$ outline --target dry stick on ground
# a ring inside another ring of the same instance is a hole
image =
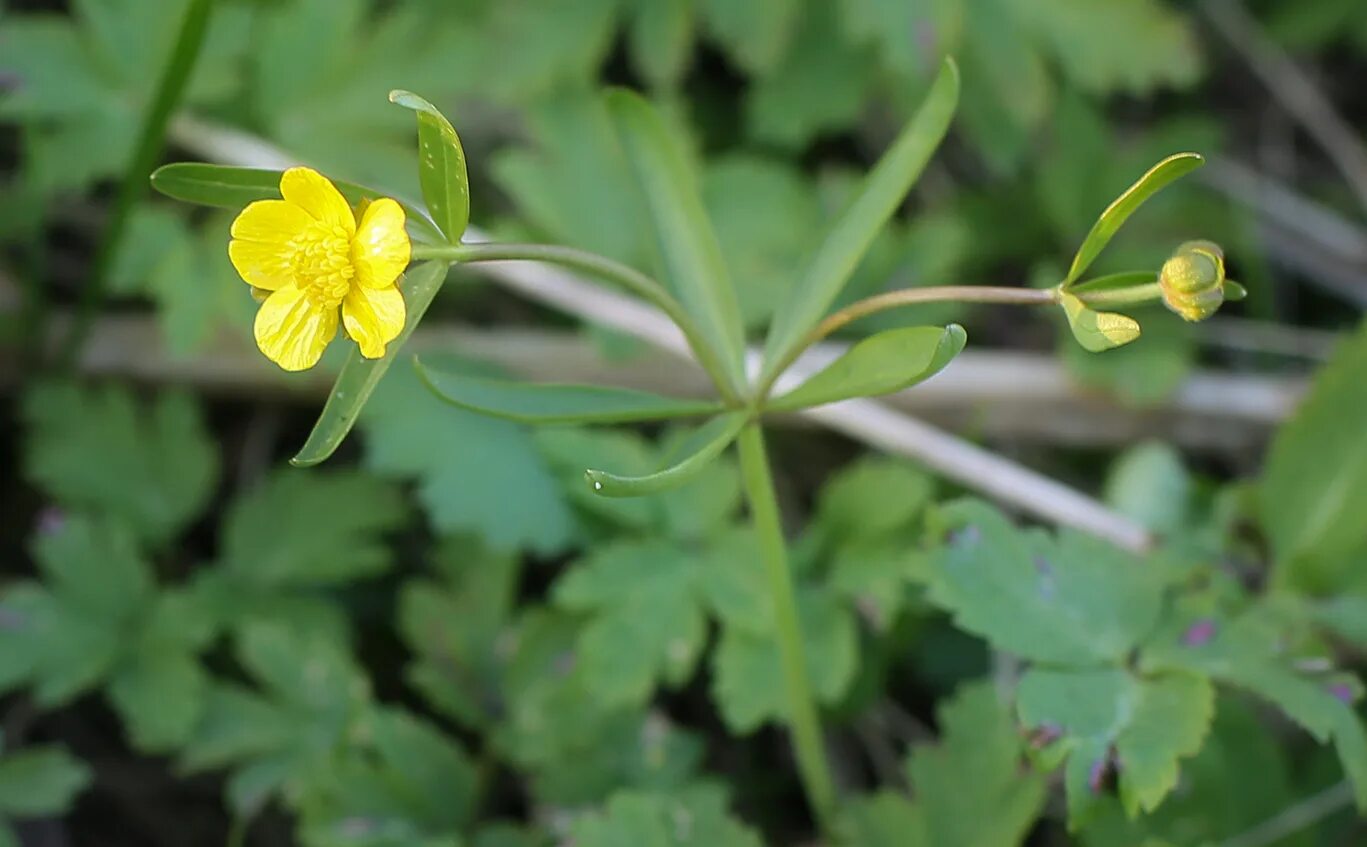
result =
[[[1143,552],[1153,543],[1148,530],[1089,496],[998,455],[871,400],[854,400],[807,411],[805,415],[858,440],[914,459],[948,479],[988,495],[1028,515],[1091,533],[1127,550]],[[667,318],[650,306],[596,285],[561,269],[523,261],[481,263],[478,270],[522,294],[586,320],[622,331],[685,357],[692,357],[680,332]],[[189,120],[177,120],[171,130],[178,143],[213,160],[238,166],[281,168],[296,162],[255,137]],[[809,358],[803,357],[787,373],[779,386],[792,384],[815,372]],[[465,239],[473,243],[484,239],[484,235],[470,230]]]
[[[1163,402],[1138,410],[1079,385],[1051,354],[969,350],[955,359],[942,374],[910,390],[882,397],[879,402],[952,429],[970,429],[988,439],[1000,438],[1019,443],[1111,447],[1158,437],[1193,450],[1243,457],[1256,449],[1299,402],[1307,382],[1301,377],[1194,371]],[[82,373],[158,383],[184,383],[214,395],[257,398],[265,394],[290,395],[312,404],[327,395],[336,373],[321,368],[302,375],[286,375],[261,356],[244,334],[223,330],[188,356],[166,348],[156,316],[144,313],[105,315],[95,324],[77,362]],[[512,373],[532,381],[615,384],[635,389],[697,397],[710,397],[712,388],[703,369],[668,352],[646,349],[629,358],[610,357],[580,332],[512,327],[480,328],[428,319],[409,340],[410,353],[453,351],[491,362]],[[12,387],[20,377],[17,360],[0,345],[0,391]],[[849,348],[843,343],[823,343],[812,349],[811,367],[822,367]],[[0,317],[16,307],[6,304],[7,283],[0,274]],[[53,314],[54,331],[65,325],[66,315]],[[796,415],[783,415],[784,422],[802,421]]]
[[[1239,0],[1202,0],[1201,9],[1224,38],[1245,57],[1250,67],[1286,111],[1296,119],[1324,150],[1356,194],[1363,207],[1367,211],[1367,148],[1351,127],[1342,118],[1312,79],[1268,36]]]
[[[1256,827],[1222,843],[1219,847],[1267,847],[1310,827],[1333,814],[1351,806],[1353,802],[1353,788],[1348,782],[1340,782],[1289,807]]]

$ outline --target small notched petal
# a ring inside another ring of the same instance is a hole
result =
[[[302,167],[296,167],[285,171],[281,177],[280,190],[285,201],[301,208],[311,217],[332,227],[341,227],[349,238],[356,232],[356,222],[350,206],[332,182],[314,170]]]
[[[380,198],[366,205],[352,245],[352,263],[356,270],[356,280],[362,286],[375,289],[391,287],[408,265],[411,255],[411,244],[405,229],[405,213],[397,202],[389,198]]]
[[[316,307],[298,287],[288,286],[272,293],[261,306],[255,319],[254,332],[258,346],[265,355],[286,371],[299,371],[314,367],[326,347],[336,334],[338,323],[337,309]]]
[[[379,289],[354,286],[342,302],[342,320],[347,333],[357,344],[363,356],[374,359],[384,355],[387,344],[395,339],[403,329],[406,317],[406,307],[401,293],[396,286]]]

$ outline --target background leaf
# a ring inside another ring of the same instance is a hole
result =
[[[128,392],[113,388],[84,390],[71,383],[49,383],[27,393],[23,411],[30,436],[25,474],[69,508],[99,510],[125,520],[143,539],[163,543],[201,512],[218,478],[218,458],[195,403],[186,395],[164,394],[149,408],[140,408]]]
[[[1319,375],[1292,421],[1279,433],[1272,445],[1259,491],[1261,515],[1277,558],[1277,578],[1287,584],[1319,591],[1330,589],[1349,575],[1353,555],[1367,546],[1367,528],[1352,516],[1367,513],[1367,442],[1360,436],[1367,418],[1367,391],[1357,377],[1367,360],[1367,327],[1361,328],[1339,348],[1332,362]]]

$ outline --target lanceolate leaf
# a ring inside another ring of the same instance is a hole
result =
[[[406,309],[406,322],[403,330],[388,346],[384,356],[377,359],[364,358],[356,348],[352,350],[307,441],[290,463],[299,467],[315,465],[327,459],[350,431],[374,389],[408,340],[446,278],[448,267],[444,262],[430,262],[411,269],[400,281]]]
[[[246,168],[199,163],[176,163],[161,167],[151,175],[151,184],[157,191],[171,198],[195,204],[239,210],[255,200],[280,199],[279,184],[282,172],[277,170]],[[440,243],[446,241],[445,237],[423,210],[400,199],[415,238],[423,241]],[[332,180],[348,201],[354,204],[363,199],[376,199],[390,195],[354,183]]]
[[[731,372],[736,388],[742,381],[743,330],[739,309],[717,238],[706,215],[696,177],[682,149],[648,102],[630,91],[620,90],[610,93],[607,106],[615,122],[629,161],[646,198],[666,276],[687,311],[692,314]]]
[[[1061,303],[1073,334],[1075,338],[1083,348],[1091,352],[1102,352],[1122,346],[1135,340],[1142,334],[1139,324],[1130,317],[1117,313],[1094,311],[1086,306],[1078,297],[1066,292],[1060,292]]]
[[[1064,284],[1069,285],[1078,279],[1099,255],[1129,217],[1144,203],[1163,188],[1177,179],[1201,166],[1205,160],[1197,153],[1179,153],[1169,157],[1158,163],[1122,194],[1102,213],[1078,250]]]
[[[418,125],[419,159],[419,176],[424,199],[433,219],[451,243],[458,243],[469,221],[469,186],[465,156],[459,138],[451,124],[431,103],[411,92],[396,90],[389,94],[391,102],[416,112]]]
[[[731,444],[747,421],[747,416],[740,412],[732,412],[714,419],[699,429],[678,451],[683,458],[654,473],[642,476],[620,476],[599,470],[586,470],[585,476],[595,492],[607,497],[627,497],[644,495],[679,486],[693,479]]]
[[[575,424],[635,422],[714,413],[723,409],[714,401],[680,399],[629,389],[587,385],[530,383],[474,377],[416,362],[416,366],[421,377],[431,390],[444,400],[465,409],[490,416],[524,423],[541,424]]]
[[[1320,372],[1307,399],[1274,440],[1260,489],[1261,516],[1277,559],[1277,577],[1283,582],[1314,590],[1333,590],[1351,565],[1351,555],[1367,545],[1367,436],[1367,383],[1362,376],[1367,363],[1367,324],[1342,346],[1331,363]]]
[[[966,334],[962,327],[952,324],[946,327],[916,327],[887,330],[860,341],[839,358],[793,391],[769,403],[768,408],[780,411],[789,411],[861,396],[874,396],[898,391],[929,378],[944,368],[963,348],[966,342]]]
[[[947,132],[959,98],[959,74],[953,62],[947,59],[923,104],[865,180],[852,201],[816,251],[796,288],[773,322],[766,345],[765,359],[768,370],[778,366],[831,306],[873,240],[903,200]]]

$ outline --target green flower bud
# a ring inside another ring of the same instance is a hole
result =
[[[1182,244],[1162,268],[1159,278],[1163,301],[1168,308],[1188,321],[1194,322],[1204,320],[1216,312],[1225,299],[1225,273],[1223,252],[1219,246],[1210,241],[1193,241]]]

